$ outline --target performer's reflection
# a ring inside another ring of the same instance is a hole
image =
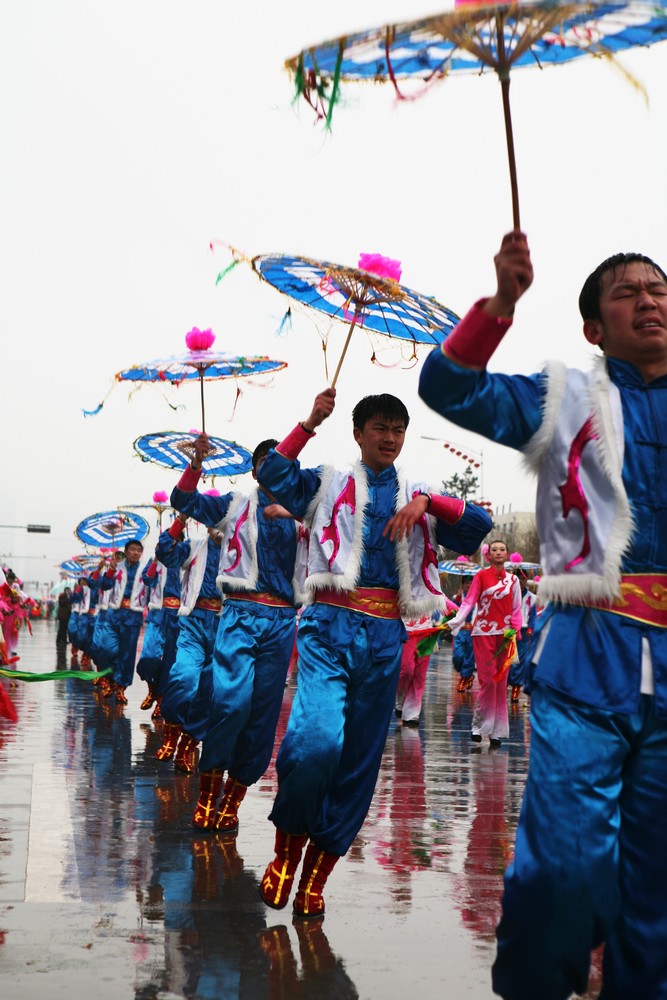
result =
[[[264,930],[259,936],[259,944],[270,961],[268,1000],[311,1000],[357,1000],[358,993],[354,984],[345,971],[344,963],[332,951],[321,920],[310,921],[294,919],[293,932],[298,939],[301,968],[300,972],[293,952],[290,934],[284,925],[273,926]]]
[[[509,826],[506,811],[506,788],[509,757],[504,751],[481,753],[471,759],[473,790],[474,816],[469,830],[467,852],[464,864],[464,874],[459,892],[463,922],[479,937],[486,941],[495,940],[495,929],[500,918],[503,874],[512,857],[516,822]]]
[[[430,843],[426,825],[426,790],[424,784],[424,756],[419,730],[401,726],[388,741],[382,769],[378,804],[389,824],[379,824],[375,834],[374,854],[379,862],[391,875],[389,890],[394,899],[402,908],[409,909],[412,902],[412,872],[431,867],[434,845]]]
[[[135,997],[150,996],[147,973],[155,990],[193,1000],[245,1000],[306,998],[352,1000],[358,996],[340,961],[331,950],[320,922],[294,928],[300,951],[301,967],[299,971],[288,933],[266,926],[267,911],[259,896],[257,875],[246,869],[235,838],[212,835],[192,837],[173,827],[157,830],[149,884],[139,894],[143,920],[164,923],[164,964],[160,967],[154,962],[138,970]]]

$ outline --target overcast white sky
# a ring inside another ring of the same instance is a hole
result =
[[[493,290],[493,254],[511,219],[500,95],[496,77],[454,76],[419,101],[396,107],[390,89],[376,85],[347,87],[330,136],[314,125],[308,108],[292,106],[292,87],[282,61],[306,45],[352,30],[437,11],[437,5],[394,0],[343,0],[327,5],[308,0],[224,2],[26,0],[4,5],[0,14],[0,134],[2,377],[2,524],[49,523],[52,535],[29,535],[22,529],[0,528],[0,554],[27,582],[56,580],[55,563],[81,549],[72,532],[83,516],[121,504],[147,502],[158,488],[170,491],[177,475],[136,459],[131,444],[142,433],[198,426],[198,390],[183,386],[177,400],[187,408],[175,414],[151,386],[132,397],[118,384],[99,416],[84,420],[80,408],[93,408],[107,391],[113,373],[136,362],[180,351],[191,326],[213,327],[219,349],[272,355],[290,362],[269,388],[247,387],[232,418],[234,390],[228,382],[207,385],[207,429],[251,448],[265,436],[280,437],[309,412],[313,394],[326,384],[314,315],[298,314],[288,337],[275,334],[288,302],[241,266],[215,288],[215,276],[230,260],[223,251],[210,255],[209,240],[226,240],[248,253],[293,252],[355,265],[360,252],[378,252],[402,260],[403,282],[463,313],[476,298]],[[649,92],[649,105],[617,69],[602,60],[513,74],[512,98],[523,223],[531,242],[537,278],[493,367],[529,373],[551,355],[585,366],[591,351],[583,339],[575,301],[586,274],[612,251],[638,249],[665,263],[667,148],[667,47],[660,45],[621,58]],[[535,493],[514,452],[459,431],[430,412],[416,397],[418,369],[385,369],[370,363],[371,345],[363,332],[354,338],[340,378],[337,412],[302,456],[307,465],[330,459],[342,465],[355,457],[349,414],[357,399],[370,392],[392,391],[404,399],[413,417],[402,465],[438,483],[465,466],[423,435],[442,437],[484,454],[484,493],[500,508],[531,509]],[[336,360],[345,329],[337,323],[331,331],[329,358]]]

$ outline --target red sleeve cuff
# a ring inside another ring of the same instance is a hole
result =
[[[177,485],[180,490],[184,492],[195,492],[201,476],[201,470],[196,470],[192,468],[189,464],[183,473]]]
[[[281,443],[274,450],[289,460],[295,460],[307,442],[315,436],[315,432],[310,433],[299,423]]]
[[[477,302],[440,346],[443,354],[455,363],[465,367],[480,370],[484,369],[512,323],[512,318],[490,316],[482,308],[487,300],[483,299]]]
[[[183,530],[184,524],[177,518],[175,518],[172,524],[168,529],[168,533],[173,539],[177,540],[180,536]]]
[[[427,512],[445,523],[452,525],[457,523],[460,519],[465,509],[465,501],[458,498],[438,495],[431,495],[431,500]]]
[[[95,569],[90,575],[91,579],[95,580],[99,579],[100,574],[99,570]]]
[[[157,576],[157,562],[153,560],[146,571],[146,576],[151,578]]]

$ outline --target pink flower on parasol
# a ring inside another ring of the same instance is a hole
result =
[[[194,326],[186,335],[185,339],[186,345],[189,350],[196,351],[209,350],[217,337],[210,328],[204,330],[200,330]]]

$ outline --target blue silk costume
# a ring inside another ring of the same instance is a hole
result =
[[[472,634],[470,629],[461,628],[454,638],[452,650],[452,664],[456,670],[460,673],[462,679],[467,679],[473,676],[475,671],[475,661],[472,642]],[[475,613],[475,607],[470,612],[466,619],[466,624],[472,623]],[[467,587],[463,595],[463,598],[467,593]]]
[[[127,688],[133,682],[138,641],[143,623],[143,613],[129,608],[110,608],[106,617],[106,628],[104,634],[104,644],[103,657],[113,672],[112,679],[121,688]],[[127,579],[123,595],[123,599],[131,597],[136,575],[139,570],[139,563],[131,564],[126,565]],[[101,590],[112,590],[116,579],[105,574],[100,577],[99,585]]]
[[[293,574],[296,551],[296,533],[294,521],[286,519],[268,520],[263,515],[264,508],[273,501],[259,490],[257,513],[257,542],[258,574],[256,586],[244,592],[269,594],[289,603],[289,608],[243,600],[243,590],[233,590],[223,583],[223,593],[235,595],[223,602],[213,654],[210,700],[202,734],[203,741],[199,771],[223,770],[243,785],[253,785],[265,772],[271,759],[287,673],[294,642],[296,612],[294,606]],[[232,496],[214,497],[176,488],[170,497],[173,508],[211,527],[217,525],[227,512]]]
[[[141,655],[136,667],[138,676],[151,687],[155,695],[160,697],[164,695],[170,670],[175,660],[179,628],[178,607],[149,608],[147,616]],[[181,581],[180,576],[180,565],[166,566],[163,562],[163,570],[166,574],[163,589],[163,598],[180,598]],[[150,575],[147,568],[141,577],[149,592],[156,584],[158,580],[157,575]],[[170,547],[173,540],[167,530],[161,534],[158,545],[162,542]]]
[[[211,667],[219,619],[218,611],[194,607],[189,614],[178,616],[175,655],[165,680],[161,712],[167,722],[178,722],[189,736],[197,740],[203,739],[207,726],[211,680]],[[175,541],[166,530],[161,535],[156,548],[157,557],[167,568],[180,569],[190,555],[192,543],[189,539],[181,542]],[[216,600],[220,597],[216,582],[220,553],[220,547],[209,536],[206,547],[206,564],[198,597],[205,600]]]
[[[301,614],[297,638],[299,661],[298,685],[286,733],[277,755],[278,790],[270,818],[279,830],[295,834],[308,833],[319,849],[339,856],[347,852],[365,819],[374,791],[390,719],[393,713],[401,661],[401,647],[407,633],[401,619],[377,618],[357,611],[316,602],[306,607]],[[363,551],[357,587],[399,589],[394,544],[381,534],[395,512],[398,480],[394,465],[377,474],[367,467],[369,499],[363,519]],[[258,471],[259,480],[294,516],[302,518],[321,484],[320,469],[301,469],[300,464],[272,450]],[[456,526],[437,523],[437,541],[460,552],[474,551],[491,526],[489,516],[479,508],[467,507]]]
[[[97,617],[95,613],[99,598],[99,581],[91,577],[84,577],[85,583],[88,587],[90,591],[89,611],[80,615],[79,638],[79,646],[88,657],[94,657],[95,650],[93,636]]]
[[[531,676],[531,740],[529,773],[516,840],[515,859],[506,872],[502,919],[497,931],[498,953],[493,972],[494,990],[507,1000],[559,1000],[585,991],[591,950],[605,940],[603,1000],[664,1000],[667,996],[667,645],[667,630],[594,608],[554,603],[539,618],[537,639],[546,634]],[[609,357],[607,373],[620,392],[625,444],[622,478],[637,528],[622,561],[622,572],[666,573],[667,569],[667,376],[646,384],[631,363]],[[420,396],[451,422],[521,450],[541,425],[546,376],[509,376],[463,367],[436,349],[426,360],[420,378]],[[642,645],[650,650],[655,696],[641,693]]]
[[[75,649],[80,648],[78,644],[79,634],[80,605],[82,600],[81,584],[78,584],[79,591],[75,586],[70,598],[71,608],[70,617],[68,623],[68,637],[71,644]]]
[[[533,652],[535,648],[535,639],[534,632],[537,621],[537,602],[533,599],[528,613],[526,626],[521,630],[521,637],[517,639],[517,646],[518,660],[511,664],[509,674],[508,685],[525,687],[529,682],[530,666]]]

